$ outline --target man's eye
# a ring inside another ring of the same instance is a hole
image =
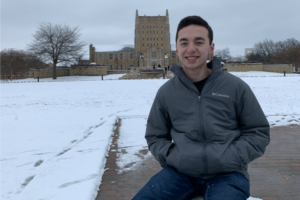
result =
[[[181,43],[181,45],[186,45],[188,43]]]
[[[203,44],[203,42],[196,42],[197,45],[199,45]]]

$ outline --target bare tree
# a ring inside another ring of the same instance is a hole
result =
[[[223,49],[215,50],[214,52],[214,56],[218,57],[222,60],[221,61],[225,62],[231,58],[230,53],[230,52],[229,48],[225,48]]]
[[[293,38],[290,38],[284,41],[285,45],[285,49],[287,50],[288,49],[300,48],[300,41],[297,40]]]
[[[40,24],[37,31],[33,36],[34,37],[33,41],[29,46],[29,50],[35,54],[45,59],[52,60],[53,64],[53,79],[57,79],[56,72],[56,67],[58,63],[63,62],[75,62],[81,56],[83,48],[86,44],[80,41],[79,40],[80,35],[78,27],[72,28],[67,25],[53,24],[49,22],[45,22]]]
[[[254,54],[257,54],[261,56],[264,62],[269,62],[271,60],[272,54],[274,54],[276,52],[275,43],[271,40],[266,39],[262,42],[256,43],[254,46]]]
[[[253,52],[247,55],[246,56],[247,61],[252,62],[264,62],[264,58],[259,54]]]
[[[292,48],[275,53],[271,60],[271,63],[291,64],[294,66],[296,71],[299,71],[300,67],[300,47],[296,48]]]
[[[84,59],[85,54],[84,53],[78,54],[77,58],[76,56],[75,58],[75,61],[77,61],[73,64],[80,64]]]
[[[240,62],[240,63],[245,61],[246,60],[244,56],[240,55],[237,55],[235,58],[236,62]]]
[[[25,67],[28,72],[30,68],[45,68],[50,67],[47,64],[42,61],[39,57],[35,55],[30,52],[26,52],[26,54],[24,58]]]
[[[23,50],[9,49],[5,49],[1,51],[1,75],[3,79],[11,79],[9,80],[23,78],[28,76],[30,68],[44,67],[45,65],[39,58],[32,54],[24,51]]]
[[[276,42],[276,43],[271,40],[266,39],[262,42],[259,42],[254,45],[254,52],[246,56],[248,61],[266,62],[268,63],[272,62],[273,63],[275,62],[288,63],[290,59],[295,60],[292,62],[296,62],[297,58],[291,57],[291,55],[295,55],[295,52],[297,55],[298,50],[296,50],[300,48],[300,42],[297,40],[293,38],[289,38],[288,40],[282,41]]]
[[[22,56],[23,52],[22,51],[18,51],[14,49],[3,49],[5,50],[1,51],[1,74],[2,78],[6,78],[11,80],[17,78],[22,65],[23,65],[22,60]]]

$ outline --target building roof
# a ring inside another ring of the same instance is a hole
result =
[[[130,47],[134,48],[134,45],[94,45],[95,49],[95,52],[116,52],[120,50],[125,47]]]

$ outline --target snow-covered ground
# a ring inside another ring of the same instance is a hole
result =
[[[120,134],[118,142],[119,153],[118,153],[120,157],[118,158],[117,163],[121,170],[118,172],[122,173],[124,171],[132,170],[136,167],[146,158],[152,154],[146,150],[148,150],[147,143],[145,139],[144,134],[146,130],[147,116],[123,116],[121,119],[122,121],[120,129]]]
[[[134,168],[144,158],[136,153],[146,148],[144,137],[146,119],[150,109],[157,90],[166,80],[110,80],[104,81],[88,76],[88,77],[58,77],[57,82],[43,82],[17,83],[1,83],[1,199],[28,199],[32,200],[39,199],[94,199],[103,174],[106,160],[106,154],[109,148],[113,131],[117,118],[124,119],[122,125],[120,133],[119,148],[126,149],[127,153],[122,155],[117,164],[125,170]],[[278,77],[258,74],[254,76],[252,72],[243,72],[242,79],[249,84],[256,95],[270,123],[274,126],[293,124],[300,124],[300,75]],[[78,78],[82,81],[73,80]]]
[[[102,80],[102,76],[65,76],[63,77],[57,77],[57,79],[47,78],[43,78],[39,79],[39,83],[40,82],[67,82],[72,81],[70,82],[79,81],[98,81]],[[1,83],[24,83],[33,82],[37,82],[38,80],[33,78],[27,78],[25,79],[15,80],[9,81],[11,80],[1,80]],[[103,76],[103,80],[116,80],[126,74],[113,74],[109,75]]]
[[[250,71],[246,72],[230,72],[230,73],[235,75],[241,78],[246,77],[284,77],[284,73],[269,72],[261,71]],[[299,77],[300,75],[300,74],[290,73],[286,73],[285,77]]]

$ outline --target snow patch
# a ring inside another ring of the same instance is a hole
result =
[[[168,80],[161,79],[157,80],[116,80],[100,81],[101,77],[95,81],[95,77],[58,77],[56,82],[43,82],[19,83],[1,83],[1,104],[0,108],[1,126],[1,200],[12,199],[95,199],[105,168],[106,158],[112,142],[112,136],[119,116],[123,122],[120,131],[119,145],[121,156],[118,163],[124,171],[135,168],[150,154],[147,149],[147,145],[144,139],[146,120],[158,88]],[[242,79],[252,88],[271,126],[278,126],[294,124],[300,124],[300,86],[300,75],[289,74],[285,77],[276,77],[274,74],[243,72]]]

